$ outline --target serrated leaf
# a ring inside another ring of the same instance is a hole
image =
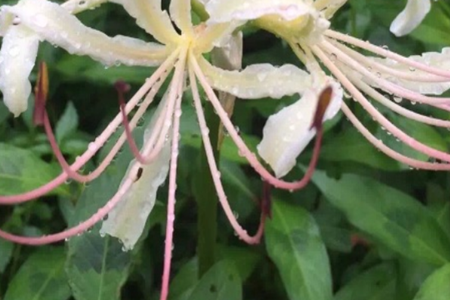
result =
[[[189,300],[242,300],[242,282],[234,263],[227,260],[223,260],[218,262],[204,274],[190,295]]]
[[[308,212],[298,207],[291,206],[280,201],[274,201],[272,208],[272,220],[267,222],[265,232],[267,252],[270,257],[275,263],[279,271],[290,300],[327,300],[332,299],[332,288],[330,267],[326,250],[320,235],[319,230],[314,220]]]
[[[414,300],[448,300],[450,295],[450,264],[447,264],[442,267],[430,275],[423,284],[419,292],[414,298]]]
[[[450,260],[450,242],[433,216],[416,200],[400,191],[385,185],[375,180],[355,175],[348,174],[344,175],[338,180],[327,177],[324,172],[317,171],[312,179],[330,202],[345,213],[350,223],[369,234],[393,250],[409,258],[437,265],[442,265]]]
[[[65,257],[64,248],[60,247],[56,248],[42,248],[28,258],[14,277],[9,285],[5,296],[5,300],[16,300],[20,299],[35,300],[63,300],[68,299],[71,294],[70,289],[67,283],[67,279],[64,274],[64,261]]]
[[[55,134],[56,138],[58,142],[62,141],[63,139],[67,137],[77,129],[78,125],[78,115],[76,110],[72,102],[68,102],[68,103],[65,110],[63,114],[59,120],[56,125]]]
[[[360,274],[354,278],[335,294],[334,300],[352,300],[356,299],[375,300],[396,300],[396,271],[394,266],[390,264],[383,264],[374,267]]]
[[[58,174],[58,169],[51,165],[46,163],[37,156],[31,151],[0,143],[0,195],[8,195],[26,192],[32,190],[49,182]],[[67,195],[68,193],[67,187],[61,186],[51,192],[51,193],[56,194]]]

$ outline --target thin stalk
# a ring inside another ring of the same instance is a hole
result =
[[[204,146],[202,141],[201,152],[198,163],[198,170],[197,174],[194,178],[194,194],[197,200],[198,214],[197,226],[198,230],[197,252],[198,260],[198,274],[199,278],[212,267],[216,260],[215,246],[217,235],[217,211],[218,199],[205,152],[203,151]],[[210,137],[216,162],[218,163],[220,154],[219,149],[215,146],[218,142],[220,120],[210,105],[205,108],[205,113],[207,125],[210,130]]]

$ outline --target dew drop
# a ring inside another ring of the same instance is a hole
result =
[[[393,99],[396,103],[400,103],[403,99],[403,98],[398,96],[394,96]]]
[[[9,50],[9,52],[8,52],[11,57],[15,57],[19,55],[20,51],[20,48],[17,46],[12,46]]]
[[[330,58],[331,61],[333,62],[337,60],[337,55],[335,53],[331,53]]]

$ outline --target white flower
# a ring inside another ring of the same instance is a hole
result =
[[[340,84],[348,96],[356,101],[389,133],[408,146],[421,153],[447,163],[431,163],[406,156],[388,147],[371,133],[355,116],[345,102],[341,102],[341,110],[362,134],[376,147],[391,157],[414,168],[437,170],[449,170],[450,155],[422,143],[404,132],[379,112],[377,108],[369,101],[368,97],[405,118],[434,126],[450,128],[450,121],[420,114],[398,104],[403,98],[414,103],[427,104],[445,111],[450,111],[450,98],[427,96],[441,94],[450,88],[450,51],[445,47],[441,53],[433,52],[407,58],[390,51],[384,47],[378,47],[369,43],[329,29],[329,18],[347,1],[333,0],[299,0],[265,1],[252,0],[239,1],[211,0],[205,5],[211,17],[225,11],[223,20],[229,20],[237,15],[240,20],[248,21],[275,34],[288,42],[294,52],[306,67],[314,80],[299,83],[302,88],[303,97],[300,102],[283,109],[269,119],[264,130],[263,140],[258,148],[260,155],[267,161],[278,176],[283,176],[294,166],[296,157],[310,140],[314,132],[310,130],[303,118],[307,116],[310,120],[321,82],[333,81],[326,78],[322,66],[328,70],[338,83],[333,83],[335,96],[343,94],[336,88]],[[409,1],[407,7],[394,25],[398,33],[405,33],[418,23],[429,10],[430,1]],[[359,48],[373,53],[377,56],[364,56],[352,48]],[[332,104],[329,108],[332,115],[336,106]],[[209,22],[215,24],[217,19],[212,18]],[[301,101],[310,102],[309,106]]]
[[[403,36],[408,34],[418,26],[429,12],[431,8],[431,0],[408,0],[407,4],[403,11],[395,18],[390,27],[390,31],[397,36]]]

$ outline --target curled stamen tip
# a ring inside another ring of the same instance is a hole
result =
[[[115,82],[114,86],[116,90],[120,93],[124,93],[128,92],[131,88],[131,86],[129,84],[122,80],[119,80]]]
[[[35,104],[33,114],[33,122],[35,126],[40,126],[44,124],[45,108],[46,101],[48,96],[48,86],[49,88],[48,71],[47,66],[45,62],[41,62],[39,66],[38,77],[35,88]]]
[[[322,125],[323,118],[328,107],[331,101],[333,93],[333,90],[331,86],[328,86],[320,93],[318,102],[314,117],[310,127],[310,129],[315,128],[320,128]]]

